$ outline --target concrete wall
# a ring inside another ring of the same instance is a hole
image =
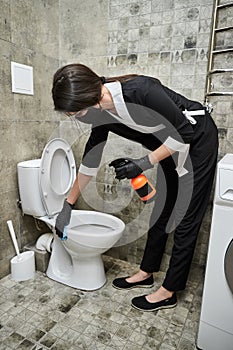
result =
[[[38,231],[33,218],[26,216],[22,217],[17,205],[18,196],[16,166],[19,161],[40,157],[43,148],[49,138],[60,135],[66,137],[73,147],[78,165],[89,131],[82,127],[74,128],[73,124],[54,112],[50,93],[53,73],[59,66],[67,63],[78,62],[88,65],[99,74],[107,76],[133,72],[155,76],[165,84],[188,97],[203,102],[204,96],[208,49],[209,45],[213,4],[213,0],[136,0],[87,0],[83,1],[71,0],[0,0],[1,11],[0,16],[0,86],[1,90],[0,99],[1,150],[0,161],[1,180],[0,187],[1,200],[0,233],[0,277],[9,273],[9,260],[15,254],[6,224],[7,220],[12,219],[21,246],[34,241],[46,228],[40,224],[41,231]],[[78,203],[79,208],[88,208],[107,211],[121,217],[127,224],[129,241],[136,234],[140,239],[125,246],[112,249],[109,254],[133,262],[140,262],[144,245],[150,206],[146,209],[130,191],[128,181],[120,184],[114,180],[112,171],[107,165],[110,160],[123,154],[130,156],[140,155],[144,152],[139,146],[111,135],[102,162],[102,166],[97,178],[97,183],[92,182]],[[215,108],[213,115],[220,130],[220,157],[227,152],[233,152],[232,97],[216,97],[210,99]],[[32,65],[34,69],[35,96],[11,94],[10,60],[20,63]],[[194,261],[199,264],[205,263],[211,217],[211,206],[210,206],[201,230]],[[232,57],[230,53],[225,55],[224,59],[216,58],[214,65],[218,66],[224,62],[232,69]],[[224,79],[220,78],[216,81],[223,87],[232,88],[232,79]],[[167,265],[171,249],[172,237],[169,241],[163,265],[163,270]],[[218,38],[218,42],[226,46],[231,42],[229,36]],[[233,14],[225,10],[222,21],[229,22]]]
[[[7,220],[12,220],[18,239],[20,247],[34,240],[40,233],[35,226],[33,218],[27,216],[23,217],[17,206],[18,192],[16,168],[17,163],[21,161],[40,157],[43,148],[53,130],[59,125],[59,118],[54,112],[50,93],[52,77],[55,69],[59,66],[59,1],[40,1],[22,0],[16,1],[0,0],[0,107],[0,172],[1,176],[0,189],[1,200],[0,205],[0,277],[9,273],[10,259],[15,253],[6,224]],[[11,83],[10,64],[11,60],[34,67],[34,96],[15,94],[11,93]]]

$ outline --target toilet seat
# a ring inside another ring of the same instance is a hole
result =
[[[76,169],[74,156],[70,146],[64,139],[59,138],[55,138],[50,141],[45,147],[42,154],[40,167],[39,178],[39,182],[42,201],[44,205],[46,212],[49,217],[53,217],[53,216],[61,211],[64,201],[67,195],[71,188],[76,177]]]

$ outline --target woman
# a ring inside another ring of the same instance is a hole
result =
[[[118,278],[113,281],[113,287],[120,289],[127,289],[139,287],[152,287],[154,282],[153,273],[159,270],[169,231],[175,223],[174,242],[170,263],[163,283],[159,289],[149,294],[133,298],[131,305],[140,310],[150,311],[177,306],[176,292],[185,289],[199,229],[208,204],[214,177],[218,150],[218,140],[216,127],[206,108],[196,101],[192,101],[162,85],[160,81],[154,78],[135,74],[108,78],[100,77],[86,66],[79,64],[70,64],[59,69],[54,76],[52,91],[55,109],[77,118],[82,122],[92,124],[92,131],[86,145],[81,166],[74,184],[56,221],[56,232],[63,240],[65,233],[65,226],[69,224],[72,208],[80,194],[92,177],[96,175],[104,146],[107,140],[109,131],[136,142],[140,143],[150,151],[147,156],[138,159],[122,158],[114,160],[110,165],[114,167],[117,179],[133,178],[158,163],[157,200],[151,215],[147,242],[139,271],[133,275],[128,277]]]

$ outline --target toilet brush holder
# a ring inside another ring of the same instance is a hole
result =
[[[29,251],[21,253],[20,254],[19,249],[14,230],[13,225],[11,220],[10,219],[7,223],[10,233],[16,252],[17,255],[11,259],[11,276],[13,280],[18,281],[24,281],[34,277],[35,271],[35,258],[34,251]]]
[[[34,251],[28,251],[20,254],[20,256],[16,256],[11,259],[11,276],[13,280],[18,281],[24,281],[33,278],[35,273],[35,258]]]

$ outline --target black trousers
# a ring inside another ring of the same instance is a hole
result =
[[[150,272],[155,272],[159,271],[160,266],[169,233],[175,226],[174,233],[174,242],[172,252],[168,269],[162,286],[168,290],[175,291],[183,290],[185,288],[195,248],[197,238],[204,215],[208,205],[215,174],[216,162],[217,162],[218,144],[217,129],[210,115],[207,112],[205,117],[199,121],[196,127],[194,139],[190,149],[190,158],[186,165],[189,171],[185,176],[178,177],[175,167],[174,159],[170,157],[160,162],[158,169],[158,173],[156,186],[157,190],[157,198],[151,215],[147,241],[142,261],[140,267],[143,271]]]

